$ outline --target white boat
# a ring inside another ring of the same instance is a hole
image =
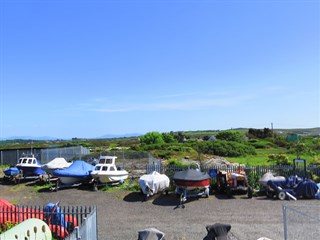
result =
[[[55,158],[49,162],[43,165],[42,166],[41,168],[49,174],[53,175],[53,171],[57,169],[64,169],[68,167],[72,164],[72,162],[68,162],[64,159],[66,158],[56,157],[58,158]]]
[[[128,172],[125,170],[120,168],[115,165],[116,156],[100,156],[98,164],[96,164],[95,168],[91,173],[91,175],[96,181],[104,184],[109,183],[118,183],[128,178]]]
[[[41,169],[42,165],[41,164],[33,154],[29,155],[24,155],[20,157],[16,166],[22,173],[24,177],[33,176],[37,176],[44,175],[46,172]]]

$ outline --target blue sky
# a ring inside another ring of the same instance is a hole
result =
[[[228,129],[241,127],[252,128],[271,127],[272,122],[274,128],[307,128],[320,126],[320,4],[318,0],[273,0],[218,0],[214,1],[188,0],[183,1],[93,0],[1,0],[0,31],[1,41],[0,72],[0,138],[15,136],[49,136],[59,138],[83,137],[92,138],[108,134],[144,133],[152,131],[165,132],[175,131]]]

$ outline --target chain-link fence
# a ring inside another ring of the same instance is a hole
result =
[[[283,214],[284,236],[284,240],[293,240],[316,239],[320,239],[320,205],[314,206],[289,206],[283,205]]]

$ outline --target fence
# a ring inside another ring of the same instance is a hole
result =
[[[320,209],[320,206],[289,206],[283,205],[283,214],[284,236],[284,240],[290,240],[313,239],[319,239],[320,233],[319,227],[320,223],[320,217],[319,213]]]
[[[8,226],[13,226],[31,218],[37,218],[45,221],[48,225],[54,238],[58,239],[75,240],[81,239],[82,240],[97,240],[97,221],[96,206],[57,206],[57,204],[50,203],[45,206],[22,206],[5,203],[5,204],[0,205],[0,232],[5,231]]]
[[[96,207],[94,207],[94,208],[84,220],[81,225],[80,227],[76,227],[74,231],[67,237],[66,236],[65,240],[80,240],[78,239],[85,240],[97,240],[97,216]]]
[[[81,146],[76,146],[74,147],[55,148],[39,149],[27,149],[5,150],[1,150],[0,153],[0,165],[13,165],[17,164],[18,159],[24,154],[28,154],[33,153],[36,158],[43,164],[48,162],[52,160],[57,157],[62,157],[66,159],[67,160],[80,159],[84,156],[90,153],[90,150]]]

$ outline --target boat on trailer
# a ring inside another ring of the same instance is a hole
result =
[[[99,158],[99,162],[95,165],[95,169],[91,172],[91,176],[94,178],[97,183],[108,184],[117,184],[122,182],[126,179],[128,178],[129,173],[125,170],[121,168],[116,166],[115,162],[117,157],[115,156],[100,156]]]
[[[208,173],[204,172],[202,172],[198,169],[187,169],[187,170],[176,172],[173,177],[173,180],[176,186],[176,188],[175,192],[180,195],[180,207],[181,205],[184,209],[184,202],[186,202],[188,197],[209,197],[209,190],[211,179],[211,178]]]
[[[92,178],[90,174],[91,172],[94,168],[94,166],[82,160],[76,160],[68,167],[64,169],[57,169],[52,172],[53,176],[59,178],[59,182],[65,185],[69,185],[80,184],[84,183],[89,182],[93,179]]]
[[[48,173],[48,174],[52,175],[54,170],[60,169],[64,169],[68,167],[72,164],[72,162],[68,162],[64,159],[66,158],[56,157],[58,158],[55,158],[49,162],[43,165],[42,164],[42,169]]]
[[[31,154],[29,155],[22,155],[19,159],[17,165],[16,163],[16,168],[20,170],[22,173],[23,177],[41,176],[42,175],[46,174],[47,173],[43,170],[41,169],[42,165],[39,161],[34,155],[35,154]]]

